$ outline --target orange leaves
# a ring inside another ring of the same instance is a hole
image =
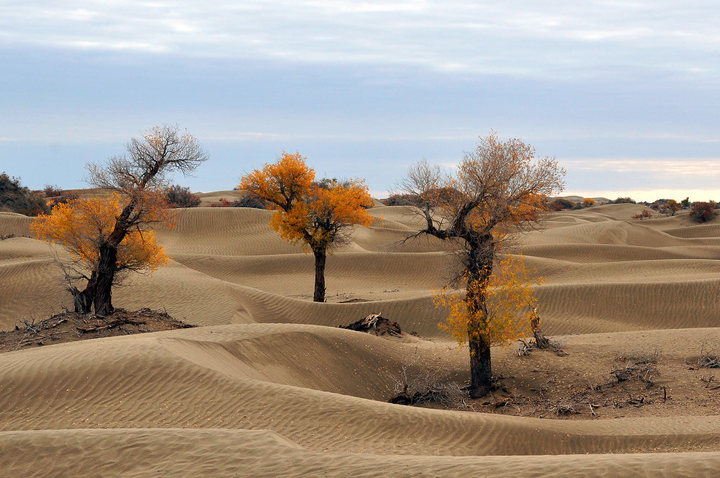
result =
[[[498,263],[489,279],[470,281],[467,285],[467,295],[451,294],[447,288],[434,297],[435,307],[447,309],[448,317],[438,325],[448,331],[461,344],[465,342],[471,334],[483,337],[490,344],[503,344],[530,333],[529,315],[536,303],[534,294],[522,256],[513,256],[507,255]],[[470,297],[485,297],[484,307],[476,307]]]
[[[262,170],[256,170],[244,177],[241,182],[240,188],[262,198],[271,203],[277,208],[287,211],[291,208],[293,203],[305,194],[311,186],[315,177],[315,172],[305,164],[304,157],[298,153],[292,154],[283,152],[280,159],[276,163],[266,164]]]
[[[37,239],[62,244],[81,265],[90,270],[94,270],[99,258],[99,246],[111,233],[126,201],[124,197],[118,194],[71,200],[65,203],[56,204],[50,213],[38,216],[30,226]],[[168,262],[163,249],[157,242],[153,232],[133,228],[125,237],[118,247],[117,263],[118,269],[140,270],[144,269],[155,270]],[[169,216],[162,203],[148,203],[144,209],[144,217],[150,222],[169,221]]]
[[[304,158],[298,153],[292,154],[284,153],[275,164],[266,164],[262,170],[256,170],[243,178],[240,187],[273,204],[276,212],[271,221],[271,225],[280,235],[284,239],[290,242],[303,242],[310,250],[325,250],[340,239],[342,230],[353,225],[367,226],[373,221],[366,209],[373,204],[365,185],[360,181],[348,181],[342,184],[335,181],[313,182],[316,173],[304,163]]]

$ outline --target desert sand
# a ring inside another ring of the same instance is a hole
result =
[[[720,349],[720,222],[697,226],[684,215],[640,221],[632,218],[643,206],[622,203],[548,215],[539,228],[516,239],[514,248],[545,281],[536,289],[545,332],[570,354],[561,358],[541,351],[518,358],[517,344],[493,349],[494,373],[506,377],[507,386],[521,389],[543,380],[558,387],[603,381],[619,357],[654,353],[659,373],[654,393],[665,392],[668,399],[624,408],[605,406],[568,417],[525,410],[489,413],[387,404],[403,366],[442,372],[462,384],[468,377],[468,353],[437,326],[442,314],[432,306],[432,296],[454,276],[453,260],[445,244],[425,237],[403,242],[419,223],[409,207],[375,207],[370,211],[377,220],[372,227],[360,229],[327,259],[327,304],[312,303],[313,259],[300,248],[282,241],[268,226],[271,212],[256,209],[203,207],[179,210],[176,228],[157,232],[173,262],[151,275],[132,275],[115,292],[114,305],[130,309],[153,307],[201,327],[51,345],[0,354],[0,476],[714,476],[720,468],[720,391],[710,388],[712,369],[694,370],[687,366],[705,350]],[[0,242],[0,330],[12,329],[20,319],[42,319],[71,304],[50,247],[29,237],[29,217],[0,212],[0,235],[14,235]],[[337,328],[371,313],[381,313],[415,334],[399,338],[378,337]],[[205,202],[229,196],[230,192],[206,194]]]

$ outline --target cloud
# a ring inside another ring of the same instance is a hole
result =
[[[714,3],[697,0],[678,4],[669,0],[607,3],[599,0],[583,2],[538,2],[531,0],[499,2],[476,2],[452,0],[399,1],[293,0],[270,2],[260,0],[201,2],[182,0],[171,2],[126,1],[86,2],[71,0],[26,2],[17,0],[0,3],[0,44],[10,48],[28,45],[54,48],[100,48],[148,53],[167,52],[183,56],[282,61],[322,64],[369,64],[408,65],[448,73],[524,75],[557,78],[598,76],[607,73],[642,71],[692,77],[715,78],[720,71],[716,56],[720,35]]]
[[[680,176],[687,176],[700,178],[715,177],[720,177],[720,157],[714,158],[676,158],[615,158],[611,159],[595,158],[587,158],[577,159],[564,158],[561,162],[567,168],[576,171],[598,171],[606,174],[610,172],[619,173],[627,173],[650,174],[659,178],[676,178]]]
[[[645,201],[650,202],[660,199],[672,199],[681,200],[687,197],[692,201],[701,201],[714,200],[716,201],[720,199],[720,189],[704,189],[700,188],[692,189],[670,188],[648,188],[646,189],[618,189],[614,190],[606,189],[597,189],[573,190],[563,191],[562,196],[601,197],[612,199],[620,197],[629,197],[637,201]]]

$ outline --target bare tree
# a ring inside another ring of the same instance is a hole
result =
[[[546,197],[562,190],[565,171],[551,158],[535,159],[535,149],[518,139],[500,140],[494,132],[482,139],[473,151],[466,153],[455,174],[444,178],[439,168],[430,166],[425,161],[413,166],[401,185],[407,193],[420,196],[420,210],[426,226],[415,235],[428,234],[444,240],[455,240],[462,246],[463,276],[467,280],[465,300],[468,312],[467,331],[470,355],[471,382],[470,393],[473,398],[485,395],[489,389],[492,375],[490,350],[491,342],[487,329],[488,325],[487,288],[498,249],[509,230],[536,221],[546,208],[545,201]]]

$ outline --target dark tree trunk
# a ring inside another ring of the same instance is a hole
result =
[[[83,314],[90,313],[93,305],[94,293],[94,288],[92,283],[88,282],[88,285],[85,290],[81,291],[74,287],[70,288],[69,289],[73,296],[74,308],[75,312]]]
[[[70,277],[66,274],[66,278],[68,281],[68,285],[67,289],[73,296],[74,309],[76,313],[87,314],[91,312],[94,300],[97,281],[97,276],[96,271],[93,271],[88,281],[84,290],[80,291],[79,289],[72,285]]]
[[[466,301],[470,315],[474,318],[479,316],[478,320],[471,320],[468,325],[468,340],[469,344],[471,377],[470,396],[476,398],[486,395],[490,389],[492,381],[491,354],[490,342],[484,331],[486,325],[485,321],[488,313],[486,291],[492,271],[495,252],[494,238],[489,234],[480,238],[474,238],[466,239],[469,246],[467,259],[468,285],[466,293]]]
[[[107,244],[103,244],[100,248],[100,253],[97,268],[97,279],[93,301],[95,313],[99,315],[110,315],[114,310],[112,303],[112,287],[115,277],[117,266],[117,248]]]
[[[491,357],[491,348],[485,336],[477,334],[473,334],[469,332],[470,365],[471,375],[470,398],[478,398],[487,394],[490,390],[492,380]]]
[[[313,300],[316,302],[325,302],[325,276],[324,276],[326,260],[326,249],[318,249],[313,251],[315,259],[315,275],[314,296]]]

